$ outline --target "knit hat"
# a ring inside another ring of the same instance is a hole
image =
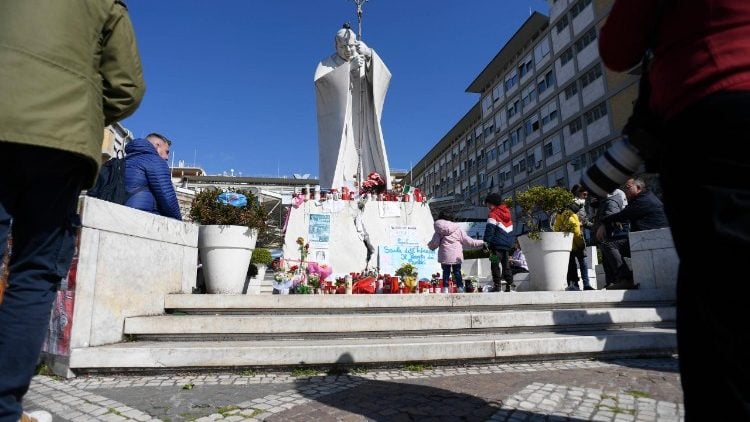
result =
[[[496,206],[502,204],[503,202],[502,196],[498,193],[492,193],[488,194],[485,200],[486,205],[487,203]]]

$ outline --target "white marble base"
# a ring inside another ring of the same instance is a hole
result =
[[[292,207],[287,228],[283,250],[285,260],[296,260],[300,258],[299,247],[296,243],[298,236],[309,242],[310,214],[331,214],[329,241],[320,247],[311,242],[308,261],[321,261],[317,254],[318,249],[325,251],[325,258],[332,267],[334,276],[355,272],[360,272],[364,269],[366,261],[366,249],[357,232],[354,221],[359,212],[356,201],[332,201],[328,204],[309,200],[297,208]],[[417,245],[425,247],[434,233],[432,217],[429,206],[419,202],[390,202],[368,201],[365,206],[364,215],[364,223],[366,230],[375,249],[369,264],[371,268],[378,267],[378,246],[397,245],[397,240],[392,238],[391,226],[416,226],[415,240]],[[381,216],[380,212],[381,204],[388,204],[397,210],[395,217]],[[441,271],[439,264],[435,260],[432,273]],[[429,275],[420,273],[420,277]]]
[[[85,196],[82,200],[81,216],[82,222],[75,294],[75,302],[71,335],[71,348],[82,348],[123,341],[124,319],[130,316],[164,314],[164,297],[170,293],[191,292],[196,280],[198,226]]]
[[[672,238],[670,228],[640,231],[630,233],[631,264],[633,272],[634,282],[640,284],[640,289],[653,289],[657,288],[674,290],[676,287],[679,261]]]

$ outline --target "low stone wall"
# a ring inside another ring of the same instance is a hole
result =
[[[634,282],[640,284],[640,289],[676,289],[679,259],[675,250],[670,228],[631,232],[629,236],[631,255],[631,264],[633,272]]]
[[[81,225],[78,248],[71,271],[63,284],[64,295],[58,295],[58,302],[64,300],[70,303],[56,303],[45,352],[55,365],[55,371],[64,375],[70,375],[64,366],[68,356],[77,349],[119,342],[123,341],[124,321],[126,317],[164,314],[164,297],[170,293],[191,293],[196,281],[198,226],[89,197],[82,197],[80,207]]]

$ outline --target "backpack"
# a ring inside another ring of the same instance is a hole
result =
[[[95,185],[87,191],[87,195],[92,197],[122,205],[124,205],[131,196],[146,189],[142,187],[132,192],[127,191],[125,185],[125,159],[121,152],[118,152],[116,156],[112,158],[102,165]]]

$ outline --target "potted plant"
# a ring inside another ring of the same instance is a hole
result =
[[[310,273],[308,276],[308,285],[313,289],[313,293],[315,294],[319,294],[321,293],[320,288],[320,278],[319,274],[315,273]]]
[[[265,248],[260,248],[256,247],[252,252],[248,269],[248,281],[247,294],[260,294],[260,286],[262,281],[265,277],[267,267],[272,263],[273,259],[269,250]]]
[[[408,263],[402,263],[400,267],[394,273],[401,278],[404,284],[407,288],[409,292],[413,292],[418,284],[416,282],[418,274],[417,270],[415,266],[407,262]]]
[[[567,271],[569,256],[572,246],[574,227],[568,223],[564,224],[561,231],[551,231],[551,223],[557,213],[567,212],[569,206],[574,203],[574,197],[567,189],[559,187],[534,186],[525,191],[517,193],[513,201],[507,201],[509,206],[516,205],[520,208],[521,220],[527,230],[526,235],[518,237],[520,245],[526,256],[529,268],[529,282],[522,286],[518,286],[519,290],[547,291],[554,290],[562,290],[565,286],[565,275]]]
[[[190,212],[190,218],[200,225],[198,245],[208,293],[241,294],[244,286],[252,253],[258,236],[266,231],[266,214],[254,194],[248,191],[226,192],[213,188],[198,193],[193,200]]]

